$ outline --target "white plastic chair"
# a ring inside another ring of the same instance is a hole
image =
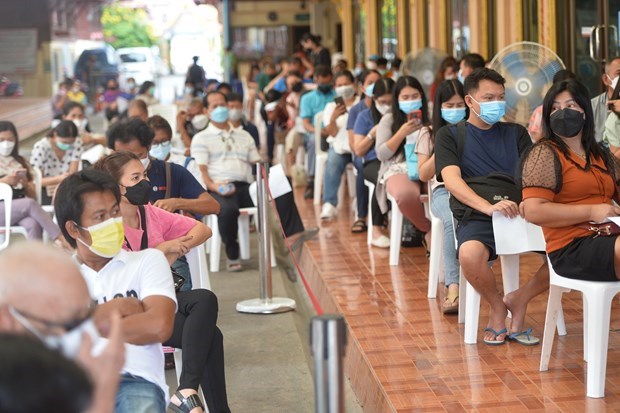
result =
[[[541,228],[533,224],[529,223],[519,216],[513,219],[506,218],[500,213],[495,212],[492,218],[494,229],[496,252],[501,261],[504,294],[509,294],[519,288],[519,254],[534,251],[544,251],[546,246]],[[461,277],[461,291],[465,290],[465,297],[460,296],[459,302],[464,301],[464,308],[459,307],[459,315],[463,309],[465,326],[464,339],[465,344],[477,344],[480,303],[480,295],[462,275]],[[557,322],[558,331],[561,336],[566,334],[563,316]],[[500,221],[509,226],[501,230],[497,230]],[[526,235],[519,236],[519,232]]]
[[[394,198],[386,191],[388,200],[392,203],[390,223],[390,239],[389,262],[389,266],[397,266],[399,259],[401,242],[402,236],[403,216]]]
[[[444,281],[445,277],[444,267],[441,262],[443,245],[443,222],[437,217],[433,215],[430,205],[431,201],[432,191],[429,186],[428,195],[423,195],[419,198],[422,200],[425,210],[425,215],[431,222],[431,240],[430,251],[429,274],[429,280],[427,298],[436,298],[439,281],[440,282]]]
[[[149,116],[157,115],[161,116],[168,121],[173,130],[176,130],[176,119],[178,110],[177,105],[173,104],[156,104],[148,106]]]
[[[321,136],[323,116],[323,112],[321,111],[314,116],[314,128],[315,150],[315,165],[314,188],[314,194],[313,205],[320,205],[322,197],[322,190],[325,173],[327,158],[327,152],[321,150]]]
[[[548,371],[549,362],[555,334],[554,326],[561,315],[561,304],[562,294],[571,290],[576,290],[582,292],[584,313],[583,320],[584,344],[584,359],[587,363],[587,376],[586,393],[587,397],[596,398],[604,397],[610,323],[611,302],[620,289],[620,282],[601,282],[577,280],[563,277],[555,272],[549,259],[550,285],[548,302],[542,346],[540,366],[540,371]]]
[[[240,208],[240,215],[238,219],[238,237],[240,252],[240,258],[247,261],[250,257],[250,240],[249,219],[253,215],[257,218],[258,211],[256,207],[251,207],[247,208]],[[213,234],[209,242],[210,246],[209,250],[210,272],[219,272],[220,268],[220,261],[222,242],[221,236],[219,230],[218,219],[217,215],[209,215],[208,220],[208,225],[211,229]],[[271,263],[272,267],[276,266],[275,254],[273,250],[273,241],[271,247]]]
[[[10,226],[11,221],[13,190],[10,185],[4,183],[0,183],[0,202],[3,202],[5,207],[5,224],[0,229],[0,234],[5,234],[0,245],[0,251],[8,247],[11,233],[18,233],[22,235],[26,238],[28,237],[26,229],[20,226]]]
[[[367,233],[367,245],[371,246],[373,236],[372,231],[373,231],[372,208],[372,200],[374,195],[375,185],[371,182],[367,180],[364,180],[364,184],[368,187],[368,217],[367,222],[368,220],[367,228],[368,226]]]

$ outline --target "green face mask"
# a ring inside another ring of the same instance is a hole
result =
[[[112,258],[120,251],[124,240],[124,230],[121,216],[117,218],[111,218],[103,222],[86,228],[78,225],[78,227],[88,231],[90,233],[92,244],[89,245],[79,238],[77,240],[87,247],[88,247],[90,251],[99,256],[105,258]]]
[[[67,151],[72,149],[74,145],[73,143],[67,143],[58,141],[57,140],[56,145],[59,149],[63,151]]]

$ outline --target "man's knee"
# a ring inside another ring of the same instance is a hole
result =
[[[463,243],[459,248],[458,255],[458,259],[461,266],[466,272],[469,269],[478,268],[483,265],[487,265],[489,258],[489,252],[487,247],[482,243],[475,240],[471,240]]]

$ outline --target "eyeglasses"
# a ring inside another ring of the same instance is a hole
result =
[[[92,300],[88,308],[87,314],[83,317],[66,322],[59,322],[49,321],[39,317],[31,315],[12,306],[9,306],[9,310],[15,317],[19,321],[23,324],[30,324],[28,320],[34,321],[44,325],[47,329],[60,328],[67,332],[69,332],[78,327],[93,316],[95,310],[97,305],[96,301]]]

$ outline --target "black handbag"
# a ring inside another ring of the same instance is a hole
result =
[[[148,238],[146,222],[146,213],[145,209],[143,205],[138,206],[140,213],[140,224],[143,231],[140,250],[148,249]],[[179,272],[172,267],[170,267],[171,272],[173,280],[174,287],[176,292],[179,292],[186,280]],[[133,249],[125,237],[125,241],[129,249],[133,251]]]

